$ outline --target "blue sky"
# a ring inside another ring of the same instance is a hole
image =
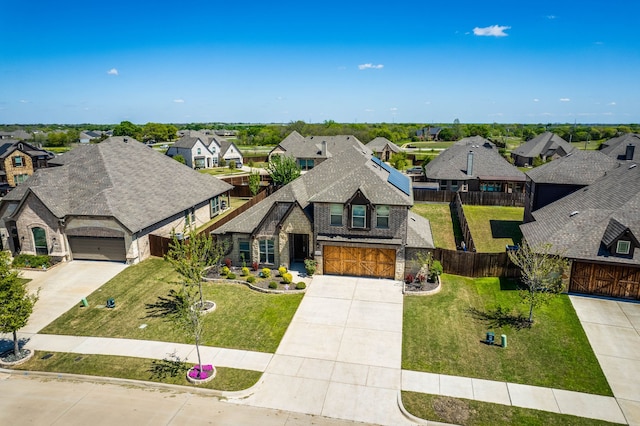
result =
[[[148,122],[276,122],[305,121],[450,123],[457,118],[464,123],[640,123],[640,35],[633,20],[640,15],[640,1],[471,1],[445,2],[407,1],[387,2],[365,1],[197,2],[189,0],[144,2],[36,1],[11,2],[4,0],[1,6],[4,32],[0,40],[0,123],[116,123],[127,120],[140,124]]]

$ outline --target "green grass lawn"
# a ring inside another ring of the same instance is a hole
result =
[[[169,264],[162,259],[152,258],[128,268],[86,298],[90,306],[84,309],[78,304],[45,328],[41,333],[71,335],[124,338],[186,343],[193,342],[167,320],[165,313],[172,305],[170,290],[179,288],[179,277]],[[302,294],[267,294],[253,291],[240,284],[222,283],[204,283],[205,298],[218,304],[215,311],[204,316],[204,329],[202,345],[274,353],[302,298]],[[116,309],[109,309],[102,307],[110,296],[116,300]],[[147,324],[146,328],[139,328],[143,324]]]
[[[522,328],[521,314],[527,319],[528,307],[522,304],[514,281],[496,278],[472,278],[443,274],[442,292],[428,297],[405,297],[403,324],[403,369],[533,385],[612,396],[611,391],[569,299],[567,295],[555,296],[550,304],[534,309],[534,324],[529,328]],[[494,331],[498,343],[502,334],[506,334],[508,341],[507,349],[482,343],[487,331]]]
[[[186,380],[186,369],[165,361],[131,357],[80,354],[36,351],[33,358],[25,363],[14,368],[18,370],[65,373],[148,381],[227,391],[237,391],[246,389],[254,385],[259,379],[262,374],[261,372],[220,367],[216,367],[216,377],[209,382],[198,385],[194,385]],[[187,368],[192,365],[188,363]]]
[[[512,245],[521,243],[522,236],[519,226],[523,222],[524,207],[478,206],[464,205],[463,210],[468,222],[475,245],[478,252],[503,252],[507,244]]]
[[[412,147],[417,149],[421,149],[423,152],[427,152],[431,149],[444,149],[448,148],[456,142],[453,141],[425,141],[421,142],[410,142],[402,144],[402,148]]]
[[[582,426],[613,425],[614,423],[562,414],[478,401],[402,391],[403,404],[408,411],[419,418],[445,423],[459,424],[467,426],[478,425],[506,426],[517,425],[535,425]]]
[[[454,232],[454,228],[449,204],[445,203],[415,203],[412,208],[412,212],[429,219],[435,246],[441,248],[456,250],[456,246]]]
[[[244,171],[239,169],[231,169],[227,167],[215,167],[217,168],[205,169],[198,169],[199,172],[205,174],[216,176],[223,175],[229,175],[246,173],[248,173]]]

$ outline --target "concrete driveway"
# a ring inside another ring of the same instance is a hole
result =
[[[37,333],[43,328],[71,308],[80,304],[81,298],[86,297],[127,267],[124,263],[89,261],[72,261],[60,264],[46,271],[24,271],[21,277],[33,279],[28,284],[29,290],[33,292],[40,288],[39,300],[34,307],[34,311],[29,320],[27,326],[20,330],[20,335]],[[108,296],[105,295],[105,303]]]
[[[403,299],[401,283],[389,280],[321,275],[314,278],[265,374],[252,395],[239,403],[369,423],[395,425],[409,423],[401,414],[397,402],[401,381],[401,363]]]
[[[570,298],[603,371],[616,398],[626,418],[630,425],[640,425],[640,304],[631,302],[608,300],[572,295]]]

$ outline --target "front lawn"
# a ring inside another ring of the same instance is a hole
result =
[[[520,207],[484,206],[464,205],[463,210],[471,231],[471,234],[478,252],[505,252],[505,245],[511,245],[520,244],[522,236],[519,226],[523,222],[524,208]]]
[[[35,351],[34,357],[25,363],[14,368],[18,370],[54,372],[148,381],[227,391],[237,391],[246,389],[256,384],[262,372],[220,367],[216,367],[216,377],[210,381],[199,385],[194,385],[186,380],[186,370],[175,363],[164,360],[154,360],[132,357],[69,353]],[[193,365],[188,363],[187,368]]]
[[[173,306],[170,291],[179,289],[179,277],[169,264],[162,259],[152,258],[128,268],[86,298],[90,307],[84,308],[77,305],[45,328],[41,333],[54,334],[124,338],[163,341],[181,343],[193,342],[166,320],[166,314]],[[217,303],[217,310],[204,316],[204,333],[201,345],[274,353],[302,298],[303,294],[266,294],[253,291],[240,284],[206,282],[204,286],[204,297]],[[117,303],[113,310],[104,307],[106,300],[112,297]]]
[[[454,234],[454,227],[449,204],[445,203],[415,203],[412,209],[413,212],[428,219],[430,222],[431,229],[436,247],[452,250],[456,250],[456,246]]]
[[[612,396],[611,391],[569,299],[567,295],[561,295],[553,299],[550,304],[534,310],[534,325],[530,328],[521,328],[522,322],[520,316],[528,314],[527,307],[522,304],[514,281],[496,278],[470,278],[444,274],[441,293],[427,297],[406,296],[404,302],[403,337],[403,369],[533,385]],[[499,344],[501,334],[507,334],[507,349],[482,343],[487,331],[493,331]]]

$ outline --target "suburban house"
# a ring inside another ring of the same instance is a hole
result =
[[[420,129],[416,131],[416,136],[421,140],[432,140],[437,141],[439,137],[439,135],[442,129],[441,127],[426,127]]]
[[[368,149],[361,145],[343,151],[341,155],[333,156],[212,232],[218,237],[230,241],[230,258],[235,265],[257,263],[265,267],[289,266],[308,258],[315,259],[318,266],[317,273],[403,279],[407,260],[415,256],[414,250],[434,249],[429,221],[409,211],[413,203],[411,183],[407,177],[372,155]]]
[[[426,181],[438,185],[433,189],[465,192],[472,191],[513,193],[523,193],[526,179],[524,174],[502,157],[495,145],[483,137],[476,136],[462,139],[441,153],[425,166],[425,173]]]
[[[22,183],[38,169],[49,167],[49,162],[54,156],[52,153],[36,147],[29,143],[21,141],[8,139],[0,141],[0,185],[5,185],[10,187],[14,187]]]
[[[9,249],[14,253],[45,254],[65,260],[76,259],[105,260],[133,263],[143,260],[150,256],[149,234],[164,236],[202,225],[220,213],[223,204],[229,205],[228,194],[232,186],[214,177],[196,172],[128,137],[112,137],[99,144],[81,145],[60,157],[62,164],[58,167],[37,170],[29,180],[12,191],[0,201],[0,235],[3,247]]]
[[[532,213],[534,221],[521,225],[523,237],[534,249],[549,243],[554,252],[572,260],[569,281],[569,291],[597,295],[640,300],[640,194],[640,168],[634,163],[621,163],[590,185],[572,193]]]
[[[628,133],[618,137],[607,140],[600,147],[601,152],[615,159],[622,161],[634,161],[636,162],[640,161],[640,134]]]
[[[388,162],[392,154],[398,153],[402,151],[397,145],[390,141],[386,138],[382,137],[376,137],[367,144],[365,145],[372,150],[376,157],[384,161]]]
[[[39,133],[37,132],[31,133],[21,129],[9,132],[0,132],[0,140],[4,140],[8,139],[15,140],[29,140],[34,138],[34,133]]]
[[[181,155],[185,160],[186,165],[193,169],[198,169],[211,168],[217,166],[217,155],[214,159],[214,154],[209,150],[208,146],[209,142],[206,137],[200,136],[192,136],[184,135],[170,147],[167,150],[166,155],[173,158],[177,155]]]
[[[527,179],[525,187],[525,202],[524,223],[534,220],[531,213],[567,195],[593,183],[619,164],[618,161],[598,151],[588,151],[577,150],[559,159],[534,168],[526,172]]]
[[[520,167],[533,166],[534,160],[538,159],[543,162],[563,157],[576,150],[576,148],[559,136],[551,132],[545,132],[528,141],[512,151],[511,155],[515,165]]]
[[[100,139],[109,135],[108,134],[107,132],[99,131],[82,131],[79,135],[79,142],[82,143],[90,143],[90,141]]]
[[[354,136],[350,135],[326,136],[312,136],[304,137],[294,130],[280,144],[270,151],[269,156],[269,161],[275,155],[281,155],[293,157],[296,161],[302,171],[310,170],[324,161],[329,158],[345,152],[350,152],[350,148],[363,146],[361,142]]]
[[[242,153],[234,143],[226,139],[218,138],[219,142],[219,163],[223,159],[227,165],[233,162],[235,163],[237,168],[241,168],[243,164],[243,158]]]

